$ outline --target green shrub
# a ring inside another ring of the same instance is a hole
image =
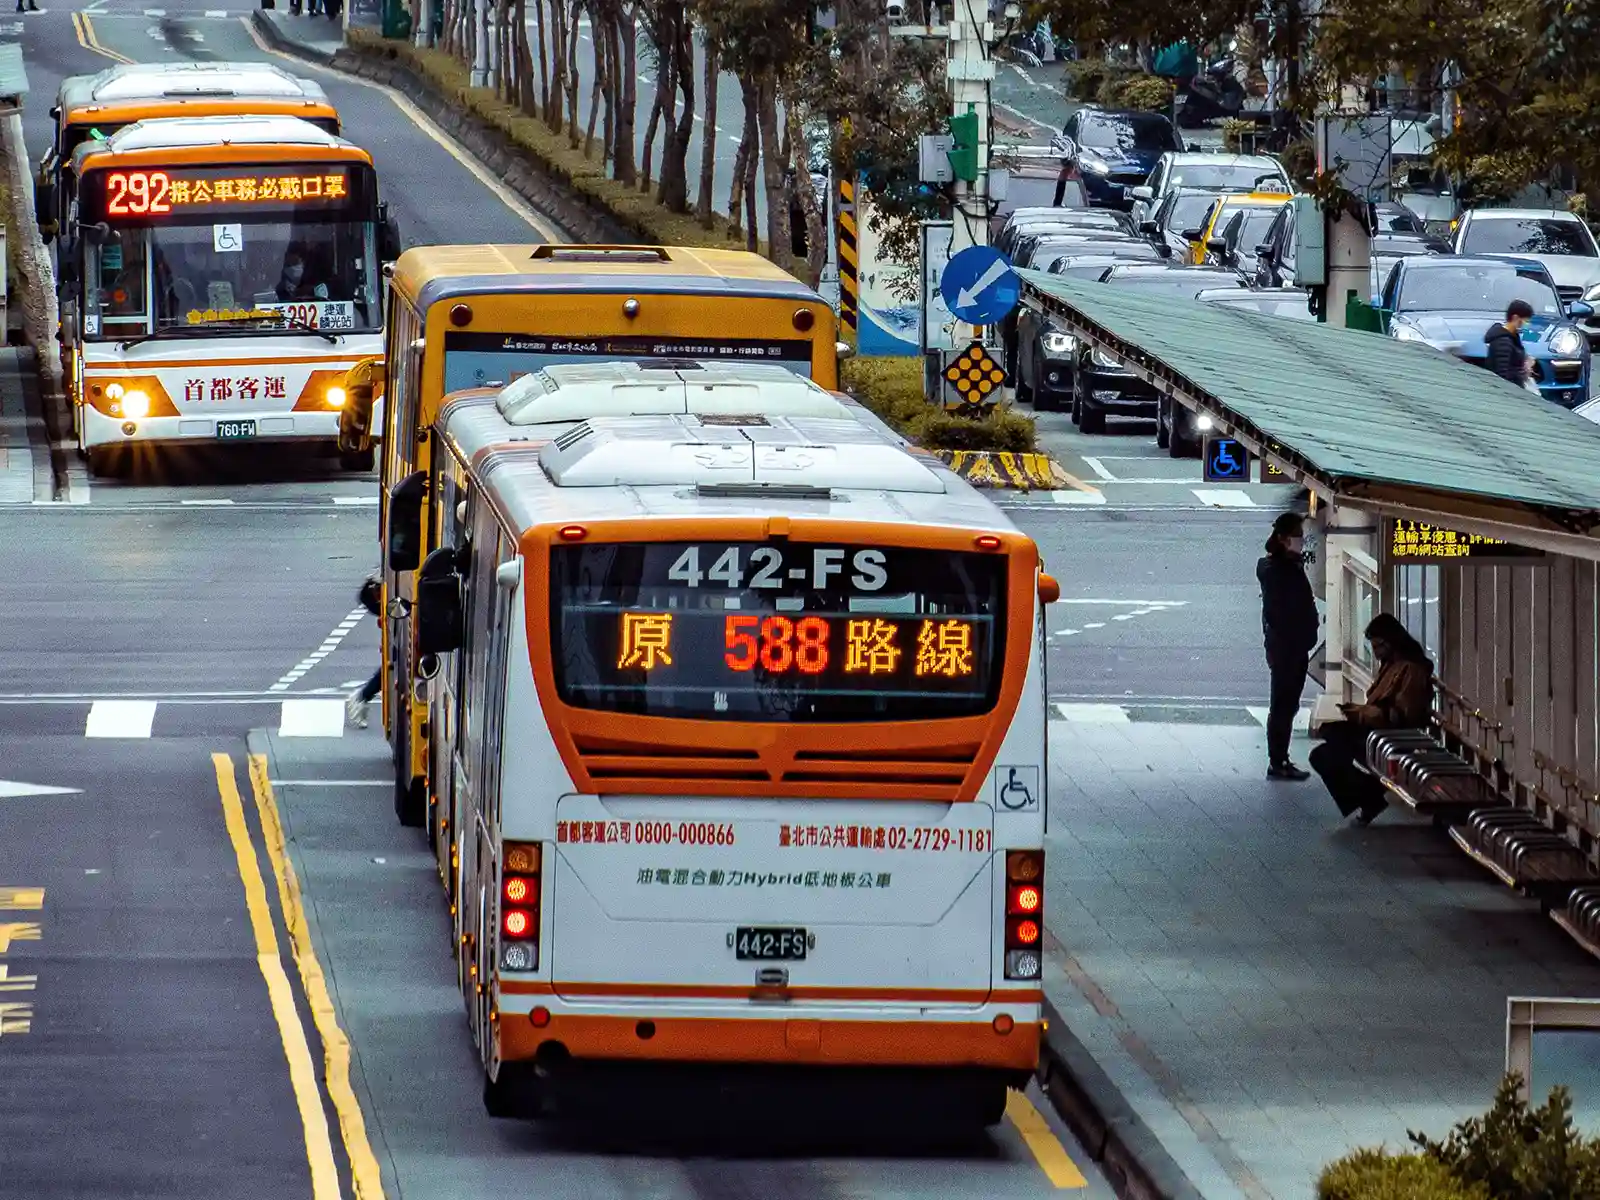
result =
[[[1101,91],[1112,74],[1122,73],[1120,68],[1116,68],[1101,59],[1083,59],[1066,62],[1064,80],[1067,93],[1075,99],[1088,102],[1099,101]]]
[[[1555,1087],[1542,1106],[1534,1110],[1520,1097],[1520,1079],[1513,1074],[1502,1081],[1488,1113],[1457,1124],[1443,1141],[1435,1141],[1413,1131],[1411,1141],[1429,1158],[1448,1168],[1454,1176],[1468,1185],[1480,1185],[1493,1200],[1589,1200],[1600,1195],[1600,1141],[1586,1137],[1574,1127],[1570,1095],[1565,1088]]]
[[[1108,82],[1106,103],[1113,107],[1151,111],[1168,111],[1172,103],[1172,88],[1168,81],[1158,76],[1142,74],[1137,74]]]
[[[1459,1181],[1445,1165],[1431,1158],[1415,1154],[1391,1155],[1381,1150],[1360,1150],[1328,1166],[1318,1178],[1316,1193],[1318,1200],[1486,1200],[1487,1194],[1481,1185],[1468,1186]]]
[[[1030,451],[1036,447],[1034,421],[1000,405],[981,420],[948,412],[927,402],[924,391],[922,360],[912,357],[865,357],[848,360],[842,367],[842,383],[861,403],[902,434],[927,449]]]
[[[1224,149],[1230,153],[1242,153],[1247,152],[1242,139],[1255,133],[1258,127],[1255,121],[1238,118],[1225,118],[1221,124]]]

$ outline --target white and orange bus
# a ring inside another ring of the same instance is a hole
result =
[[[432,661],[429,719],[449,756],[459,830],[453,912],[460,981],[486,1075],[485,1104],[493,1115],[537,1113],[547,1088],[590,1065],[744,1064],[903,1079],[972,1120],[993,1124],[1036,1065],[1040,1038],[1046,752],[1043,606],[1058,594],[1032,543],[987,499],[944,468],[849,418],[669,414],[586,420],[544,443],[507,446],[502,416],[482,405],[453,406],[442,451],[451,461],[442,543],[419,572],[418,648]]]
[[[105,139],[80,144],[72,158],[73,199],[60,241],[63,352],[78,445],[96,472],[108,471],[127,451],[154,443],[299,441],[335,448],[347,370],[381,348],[382,259],[398,252],[398,236],[381,209],[371,157],[363,150],[297,117],[160,118],[135,123]],[[344,459],[350,469],[371,469],[371,452]]]

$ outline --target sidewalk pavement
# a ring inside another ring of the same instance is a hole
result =
[[[335,55],[344,44],[342,23],[322,15],[294,14],[287,9],[288,0],[280,0],[284,7],[271,9],[256,9],[251,14],[253,25],[263,39],[276,48],[325,64],[331,64]]]
[[[1321,784],[1266,781],[1262,730],[1236,726],[1051,724],[1052,781],[1048,851],[1046,991],[1064,1024],[1206,1200],[1306,1198],[1321,1166],[1357,1146],[1405,1146],[1408,1128],[1441,1136],[1453,1122],[1483,1112],[1504,1069],[1506,996],[1600,996],[1600,970],[1533,904],[1493,881],[1429,824],[1392,808],[1369,829],[1345,828]]]
[[[52,497],[52,481],[46,434],[38,396],[32,350],[13,347],[0,347],[0,504],[29,504],[37,500],[48,502]]]

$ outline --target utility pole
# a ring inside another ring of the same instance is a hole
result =
[[[947,75],[952,95],[952,131],[958,142],[951,156],[956,176],[952,189],[952,232],[951,257],[968,247],[989,245],[989,151],[990,91],[996,69],[988,53],[994,34],[987,0],[953,0],[948,21]],[[955,328],[955,341],[958,346],[976,336],[974,326],[961,321]]]

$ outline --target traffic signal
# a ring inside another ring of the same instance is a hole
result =
[[[977,181],[979,165],[978,145],[979,135],[977,114],[969,109],[968,113],[953,115],[949,120],[948,128],[955,144],[948,154],[955,179],[971,182]]]

